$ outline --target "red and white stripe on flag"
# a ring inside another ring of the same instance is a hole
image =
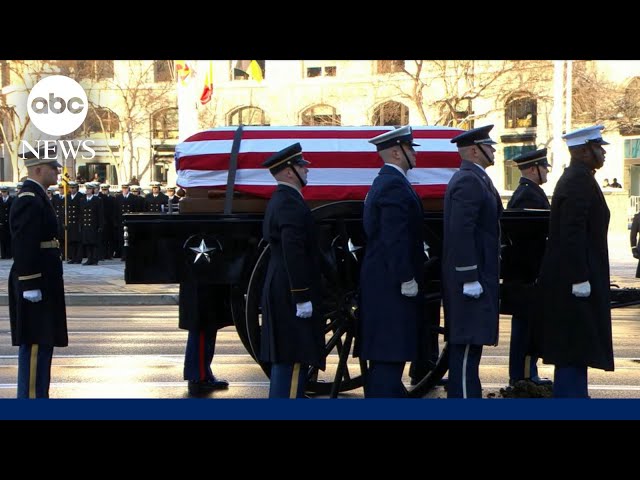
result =
[[[238,157],[235,186],[235,190],[269,199],[276,186],[276,181],[267,169],[261,165],[271,154],[299,141],[302,147],[304,158],[311,162],[307,186],[303,189],[306,200],[363,200],[383,164],[375,148],[368,140],[393,128],[391,127],[244,127]],[[226,189],[228,169],[236,127],[222,127],[196,133],[176,146],[177,185],[184,188],[200,187]],[[417,167],[408,171],[408,178],[421,198],[443,198],[448,181],[460,165],[461,160],[456,147],[449,140],[464,131],[456,128],[442,127],[414,127],[413,132],[417,155]]]

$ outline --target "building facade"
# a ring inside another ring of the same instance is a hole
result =
[[[173,154],[178,139],[203,128],[238,125],[442,125],[466,128],[494,123],[492,137],[498,141],[495,165],[487,171],[501,193],[507,195],[516,188],[520,173],[509,159],[526,150],[547,147],[552,153],[553,169],[545,189],[550,195],[569,157],[564,146],[553,141],[564,131],[597,122],[606,124],[607,163],[596,175],[599,182],[616,178],[630,196],[640,196],[640,129],[634,128],[633,110],[636,96],[624,93],[640,90],[640,61],[602,61],[574,62],[572,79],[564,65],[562,93],[559,97],[552,61],[520,61],[304,60],[242,60],[182,61],[178,70],[173,60],[35,62],[0,61],[0,119],[3,126],[0,181],[15,182],[26,172],[7,147],[21,135],[30,141],[39,134],[28,128],[20,131],[26,122],[26,98],[31,87],[43,76],[58,73],[77,79],[86,90],[91,107],[84,125],[67,137],[72,140],[91,139],[95,144],[96,156],[90,160],[67,158],[69,174],[89,179],[97,176],[115,185],[136,177],[143,186],[154,180],[164,183],[174,183]],[[186,113],[179,111],[178,88],[184,88],[180,109],[193,117],[187,131],[178,124]],[[200,99],[207,84],[212,87],[209,100],[204,104]],[[602,90],[592,89],[595,81],[601,81]],[[562,126],[554,125],[553,119],[562,118]],[[13,137],[8,124],[14,124]],[[619,99],[611,92],[614,85]]]

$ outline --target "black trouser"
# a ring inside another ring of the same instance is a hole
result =
[[[3,226],[0,230],[0,258],[7,259],[12,258],[11,245],[11,239],[10,232],[6,229]]]
[[[96,244],[83,244],[84,251],[87,255],[87,262],[84,264],[91,265],[98,265],[98,249]]]

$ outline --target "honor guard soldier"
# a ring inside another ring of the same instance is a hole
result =
[[[512,313],[509,358],[509,385],[514,386],[518,381],[526,380],[537,385],[548,385],[552,383],[550,379],[538,377],[537,358],[529,355],[531,322],[530,316],[534,310],[532,303],[539,301],[534,294],[534,286],[539,274],[547,235],[525,230],[513,234],[507,246],[502,251],[503,267],[502,276],[504,283],[509,285],[509,289],[503,289],[503,296],[501,302],[501,312]],[[507,209],[551,209],[546,193],[540,186],[546,183],[550,166],[547,159],[547,148],[527,152],[513,158],[521,173],[519,184],[507,205]]]
[[[168,187],[167,188],[167,197],[169,202],[174,204],[174,206],[179,202],[180,198],[176,194],[176,187],[172,186]]]
[[[100,192],[97,194],[102,201],[104,214],[104,225],[102,235],[99,259],[112,259],[115,249],[114,240],[116,240],[114,232],[115,228],[115,198],[109,194],[110,186],[107,182],[100,185]]]
[[[79,192],[79,183],[72,181],[68,183],[69,191],[67,195],[67,213],[66,234],[68,245],[68,258],[67,263],[72,264],[81,264],[84,256],[82,245],[82,240],[80,231],[81,219],[81,214],[80,209],[84,199],[84,194]]]
[[[138,185],[131,185],[131,191],[135,204],[135,212],[145,212],[145,199],[142,193],[142,188]]]
[[[121,184],[121,193],[117,194],[115,200],[115,226],[117,238],[115,258],[120,257],[123,262],[126,257],[124,246],[123,216],[128,213],[138,212],[138,204],[137,197],[130,192],[130,186],[127,182],[123,184]]]
[[[23,186],[23,182],[18,182],[16,185],[15,191],[16,197],[20,192]]]
[[[150,212],[164,212],[167,210],[168,198],[165,194],[160,191],[160,182],[151,182],[150,185],[153,191],[145,196],[145,211]]]
[[[57,237],[58,229],[54,211],[44,189],[56,182],[60,166],[52,152],[41,149],[36,156],[30,151],[23,156],[28,176],[11,209],[10,219],[14,258],[9,278],[9,305],[12,345],[19,347],[18,360],[17,398],[49,398],[49,393],[52,355],[55,347],[67,347],[68,341],[62,265]]]
[[[300,190],[307,184],[308,162],[303,157],[301,143],[295,143],[270,156],[263,164],[277,180],[278,185],[267,206],[263,223],[263,237],[269,244],[271,255],[266,273],[261,305],[263,321],[262,326],[260,359],[271,364],[269,398],[304,398],[309,366],[325,369],[324,338],[324,321],[320,311],[320,276],[314,220]]]
[[[97,191],[99,184],[92,182],[85,184],[86,194],[81,204],[81,235],[83,248],[87,256],[87,261],[82,265],[98,265],[98,250],[104,227],[104,213],[102,201],[95,193]]]
[[[9,195],[10,189],[8,186],[1,186],[0,189],[0,258],[4,259],[8,259],[12,258],[11,247],[11,235],[9,222],[10,210],[15,197]]]
[[[65,256],[65,208],[64,187],[63,183],[59,183],[57,191],[52,196],[51,202],[54,209],[58,226],[58,239],[60,243],[61,254],[63,260],[68,260]]]
[[[494,164],[495,142],[488,136],[493,124],[469,130],[451,139],[457,147],[462,159],[460,169],[451,177],[446,190],[444,204],[442,277],[445,326],[445,338],[448,342],[449,356],[449,369],[448,398],[482,398],[482,390],[479,374],[479,366],[484,345],[498,345],[500,249],[501,245],[500,220],[503,208],[500,197],[485,169]]]
[[[355,351],[360,360],[369,360],[369,369],[365,377],[364,398],[388,397],[401,398],[407,395],[402,379],[405,362],[418,360],[418,339],[419,325],[423,318],[423,298],[422,291],[424,258],[423,231],[423,209],[421,201],[408,180],[407,174],[417,163],[411,126],[405,126],[377,136],[369,141],[375,146],[384,163],[365,198],[363,221],[366,243],[365,255],[360,275],[361,283],[359,331]]]
[[[608,144],[601,136],[602,124],[573,131],[563,135],[572,158],[557,183],[552,197],[547,244],[539,278],[540,294],[539,304],[542,311],[540,325],[534,326],[534,335],[544,363],[555,365],[553,391],[554,398],[588,398],[588,367],[614,371],[610,297],[610,270],[607,238],[610,212],[600,187],[594,177],[595,172],[604,165],[606,152],[603,146]]]
[[[178,204],[180,200],[180,197],[176,195],[176,187],[171,186],[166,189],[167,190],[168,210],[170,212],[178,212],[179,208]]]

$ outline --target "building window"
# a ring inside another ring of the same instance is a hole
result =
[[[87,137],[94,135],[101,137],[115,138],[119,131],[119,118],[114,112],[107,108],[97,107],[91,107],[84,122],[70,137],[77,138]]]
[[[466,101],[462,100],[457,105],[451,106],[447,103],[443,104],[441,108],[441,115],[439,125],[464,129],[468,130],[474,128],[474,120],[472,116],[474,113],[470,99]],[[451,109],[455,107],[455,111]]]
[[[387,74],[392,73],[403,72],[405,68],[405,60],[378,60],[376,63],[376,74]]]
[[[341,126],[341,116],[336,113],[336,109],[329,105],[316,105],[305,110],[301,115],[301,124],[304,126]]]
[[[169,82],[173,81],[173,76],[172,71],[173,64],[172,66],[173,61],[169,60],[155,60],[154,63],[154,83],[165,82]]]
[[[624,144],[624,159],[631,159],[640,158],[640,138],[635,139],[625,139]]]
[[[257,107],[241,107],[231,112],[229,115],[228,126],[248,125],[258,126],[263,125],[269,125],[269,122],[264,111]]]
[[[265,60],[236,60],[231,62],[232,70],[232,80],[254,80],[259,82],[266,78],[266,65]]]
[[[521,176],[520,171],[516,163],[512,161],[513,158],[523,153],[530,151],[536,150],[536,145],[511,145],[503,148],[505,175],[505,189],[513,191],[517,188]]]
[[[390,126],[409,125],[409,111],[408,107],[398,102],[392,101],[388,101],[376,107],[373,115],[372,122],[373,126]]]
[[[519,96],[519,98],[512,97],[505,105],[505,128],[522,128],[537,127],[537,101],[530,97],[525,97]]]
[[[306,78],[311,78],[324,76],[327,77],[335,77],[337,73],[337,68],[332,60],[331,62],[305,62],[305,72]]]
[[[0,62],[0,72],[1,82],[0,86],[3,87],[10,85],[10,73],[9,62],[5,60],[1,61]]]
[[[157,112],[152,115],[152,139],[157,140],[177,140],[179,135],[178,124],[178,108],[167,108]]]
[[[92,80],[97,81],[105,79],[114,79],[114,60],[79,60],[72,63],[69,67],[72,72],[75,79],[78,80]]]

